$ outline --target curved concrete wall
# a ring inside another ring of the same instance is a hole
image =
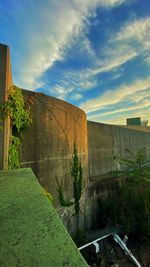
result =
[[[113,125],[104,124],[95,122],[88,121],[88,142],[89,162],[89,166],[90,178],[100,176],[109,172],[109,171],[116,170],[115,160],[114,162],[113,157],[114,155],[121,156],[127,156],[124,150],[129,149],[133,152],[145,147],[147,159],[150,157],[150,132],[147,128],[142,130],[142,128],[138,129],[133,127],[125,127]]]
[[[31,167],[42,185],[46,187],[54,196],[54,203],[58,205],[58,198],[56,176],[60,181],[62,178],[66,197],[70,199],[73,197],[72,191],[73,181],[70,175],[70,162],[73,152],[73,144],[76,143],[79,156],[81,160],[83,168],[83,178],[84,188],[87,184],[88,180],[88,170],[87,125],[86,116],[84,112],[78,108],[68,103],[58,99],[41,94],[37,94],[29,91],[23,90],[25,97],[33,99],[32,112],[33,123],[32,125],[25,134],[23,143],[22,156],[22,167]]]
[[[145,146],[147,157],[150,157],[150,132],[149,127],[144,128],[137,126],[120,126],[110,125],[93,122],[88,122],[88,130],[87,126],[86,114],[78,108],[58,99],[41,94],[34,93],[30,91],[23,90],[25,98],[29,98],[33,101],[32,110],[33,125],[25,132],[22,148],[22,167],[31,167],[42,185],[48,189],[52,194],[54,198],[54,204],[58,209],[60,214],[68,229],[71,229],[75,224],[74,207],[61,209],[58,200],[56,177],[60,180],[62,179],[66,198],[70,199],[73,198],[73,180],[70,174],[70,163],[73,152],[73,147],[74,141],[77,145],[78,153],[81,158],[83,169],[83,178],[84,190],[82,195],[81,204],[82,211],[80,222],[86,223],[89,228],[92,217],[96,214],[95,209],[95,196],[98,197],[99,193],[98,186],[95,180],[89,183],[89,171],[90,173],[90,178],[97,177],[100,189],[102,186],[101,178],[105,178],[105,174],[112,170],[116,169],[115,163],[113,159],[113,155],[123,155],[125,147],[134,151]],[[7,101],[8,90],[12,83],[10,58],[8,47],[0,44],[0,102]],[[9,120],[3,119],[3,127],[0,132],[0,169],[7,168],[10,125]],[[109,182],[104,179],[103,182]],[[111,179],[114,183],[112,176]]]

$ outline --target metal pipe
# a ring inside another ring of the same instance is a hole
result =
[[[113,237],[116,243],[118,243],[123,250],[124,250],[126,255],[128,255],[135,264],[137,267],[141,267],[140,263],[139,263],[135,257],[133,255],[129,249],[127,248],[126,244],[127,243],[123,241],[119,236],[120,235],[114,234]]]
[[[95,246],[96,252],[97,254],[99,251],[99,244],[97,242],[106,238],[109,236],[113,236],[115,242],[119,244],[122,249],[124,250],[126,255],[128,255],[135,264],[137,267],[141,267],[140,263],[137,260],[129,249],[127,248],[126,243],[128,239],[128,238],[126,235],[123,240],[120,238],[118,234],[114,234],[110,233],[112,234],[108,234],[101,237],[80,247],[78,249],[79,251],[93,244]]]
[[[104,236],[103,236],[93,241],[82,246],[77,249],[80,250],[81,250],[93,244],[94,246],[95,244],[96,243],[101,240],[113,234],[109,234]]]

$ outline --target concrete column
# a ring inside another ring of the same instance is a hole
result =
[[[10,52],[9,47],[3,44],[0,44],[0,104],[4,103],[8,98],[8,91],[9,89],[12,85],[12,76],[10,58]],[[1,121],[0,138],[0,169],[7,169],[8,167],[8,151],[9,143],[10,127],[9,118],[3,118],[2,123]]]

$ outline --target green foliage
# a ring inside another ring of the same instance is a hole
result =
[[[79,202],[81,197],[82,189],[82,169],[81,162],[78,157],[77,150],[75,143],[74,142],[74,147],[73,156],[71,164],[71,175],[74,179],[74,198],[75,210],[76,214],[79,214],[80,206],[80,202]]]
[[[13,88],[9,91],[8,96],[8,100],[4,105],[5,114],[9,115],[13,126],[15,126],[18,132],[18,133],[24,130],[30,126],[32,122],[32,120],[30,114],[30,107],[27,102],[24,101],[24,98],[21,89],[15,86],[13,86]]]
[[[56,179],[58,187],[57,192],[58,190],[59,198],[59,202],[61,206],[66,207],[72,206],[74,203],[73,201],[66,201],[65,198],[63,188],[62,179],[60,183],[59,181],[56,176]]]
[[[133,236],[133,237],[144,238],[148,237],[150,234],[150,187],[145,185],[144,186],[138,185],[132,187],[129,183],[125,182],[123,186],[119,189],[117,193],[111,193],[108,198],[99,200],[99,224],[102,228],[110,224],[113,226],[119,226],[124,232]]]
[[[14,86],[9,90],[8,95],[8,99],[1,107],[2,116],[9,116],[12,128],[12,136],[10,139],[9,153],[8,160],[8,168],[11,169],[15,169],[20,167],[21,150],[21,146],[23,134],[24,130],[28,128],[31,125],[32,121],[30,113],[30,106],[27,101],[25,103],[24,98],[21,89],[15,86]]]
[[[10,138],[12,139],[9,147],[9,152],[8,161],[9,169],[16,169],[20,167],[20,159],[21,145],[21,141],[19,137],[13,136]]]
[[[82,190],[82,167],[81,162],[78,157],[77,149],[75,143],[74,144],[74,148],[73,155],[71,163],[71,176],[72,176],[74,180],[73,181],[74,197],[74,201],[66,201],[65,198],[63,188],[62,179],[60,183],[56,178],[57,181],[59,197],[59,201],[61,205],[61,206],[65,206],[68,207],[72,205],[74,205],[75,209],[75,213],[78,214],[79,214],[80,208],[80,201]]]
[[[127,158],[117,157],[119,156],[114,156],[114,159],[120,164],[121,168],[121,170],[109,172],[113,175],[118,176],[129,177],[133,179],[130,179],[130,181],[136,183],[140,183],[146,181],[146,182],[150,182],[150,162],[145,160],[145,151],[144,149],[140,149],[137,153],[134,153],[127,149],[125,151],[127,154]]]
[[[139,237],[146,236],[150,235],[150,184],[149,186],[150,178],[150,162],[146,161],[145,156],[145,150],[141,149],[136,153],[131,152],[130,150],[126,149],[125,151],[127,154],[127,158],[124,158],[116,156],[114,158],[120,165],[121,170],[110,172],[114,176],[121,176],[126,178],[123,186],[119,190],[116,194],[111,194],[108,199],[104,200],[100,200],[103,202],[103,207],[101,204],[100,209],[100,216],[103,211],[105,214],[105,221],[110,222],[114,225],[119,224],[125,232],[135,236],[138,235]]]

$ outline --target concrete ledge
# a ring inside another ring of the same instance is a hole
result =
[[[7,267],[14,267],[18,266],[22,267],[26,266],[47,267],[55,267],[70,266],[83,267],[87,265],[72,240],[65,228],[48,198],[46,197],[42,188],[38,182],[31,169],[18,169],[20,170],[8,171],[0,171],[0,234],[1,242],[0,251],[1,249],[0,258],[0,266]]]

